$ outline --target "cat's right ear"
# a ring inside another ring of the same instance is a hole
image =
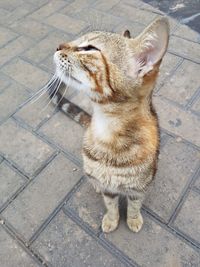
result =
[[[139,36],[134,39],[130,39],[130,43],[133,54],[130,59],[128,66],[128,76],[132,77],[134,78],[138,76],[142,77],[149,72],[153,70],[157,63],[161,62],[162,59],[166,51],[168,46],[169,34],[169,25],[168,20],[164,17],[163,17],[156,20],[145,29]]]

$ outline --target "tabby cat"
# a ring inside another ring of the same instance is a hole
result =
[[[159,136],[158,119],[152,104],[152,93],[158,74],[160,64],[168,46],[169,32],[169,27],[167,19],[163,17],[156,20],[145,29],[140,35],[132,39],[128,30],[122,35],[114,33],[96,31],[87,34],[72,42],[61,44],[54,56],[56,67],[56,75],[62,82],[71,87],[84,92],[90,97],[93,107],[93,115],[86,130],[83,143],[83,152],[84,170],[96,190],[102,194],[107,211],[102,220],[102,230],[107,233],[116,229],[119,222],[118,195],[127,196],[127,225],[134,232],[138,232],[144,223],[140,210],[146,192],[155,175],[159,148]],[[70,113],[70,109],[75,111],[77,120],[82,120],[85,115],[57,92],[54,99],[65,112]]]

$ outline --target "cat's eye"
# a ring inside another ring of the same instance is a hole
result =
[[[88,46],[81,47],[77,47],[77,51],[89,51],[94,50],[99,51],[101,50],[96,47],[92,45],[88,45]]]

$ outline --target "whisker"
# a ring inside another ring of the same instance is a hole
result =
[[[68,75],[69,73],[69,75],[67,83],[65,90],[60,99],[56,105],[55,109],[56,108],[57,108],[64,97],[68,89],[69,89],[71,76],[71,71],[69,71]]]
[[[30,102],[30,104],[32,104],[39,100],[39,99],[42,95],[48,91],[50,85],[51,85],[55,82],[56,82],[57,79],[55,73],[52,78],[48,81],[49,82],[37,92],[36,93],[34,97],[37,96],[37,97],[32,99]]]
[[[54,98],[58,91],[61,83],[62,83],[62,78],[64,75],[64,71],[61,76],[58,80],[57,86],[55,90],[54,92],[53,90],[53,97],[51,92],[50,96],[50,100],[47,104],[42,110],[42,112],[48,107],[52,100]]]

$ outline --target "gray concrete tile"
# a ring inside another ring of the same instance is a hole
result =
[[[55,114],[49,121],[40,128],[40,132],[41,132],[46,136],[55,142],[56,144],[60,146],[67,151],[74,155],[79,159],[81,160],[81,152],[82,142],[83,132],[83,128],[72,120],[62,113],[58,112],[60,113]]]
[[[183,191],[189,181],[194,174],[199,164],[200,160],[200,152],[187,145],[180,141],[180,142],[175,139],[169,138],[165,144],[160,153],[158,165],[158,169],[153,186],[144,204],[155,213],[160,216],[163,220],[167,222],[170,218],[173,212],[177,205]]]
[[[6,164],[4,163],[6,162],[2,162],[1,164],[0,162],[0,185],[1,183],[0,192],[0,208],[9,200],[12,196],[25,182],[25,178],[23,178]]]
[[[44,24],[36,21],[30,18],[26,18],[28,17],[25,18],[15,22],[11,25],[10,24],[10,28],[21,34],[27,35],[29,37],[35,39],[33,40],[38,40],[42,38],[52,31],[52,28],[47,25]]]
[[[8,117],[16,110],[18,106],[27,100],[29,96],[29,94],[26,89],[22,86],[16,83],[13,83],[3,91],[0,95],[0,121],[1,121]]]
[[[198,88],[200,84],[200,76],[198,75],[200,71],[200,69],[199,65],[189,61],[185,60],[179,67],[176,72],[172,75],[168,81],[166,81],[164,85],[159,92],[159,94],[168,98],[180,104],[185,105],[188,101],[193,95]]]
[[[95,189],[92,186],[87,180],[74,194],[70,200],[69,200],[65,206],[66,209],[70,209],[71,210],[93,229],[96,233],[100,230],[102,218],[106,210],[105,209],[103,201],[101,194],[96,193]]]
[[[114,232],[106,235],[106,239],[107,239],[118,248],[123,251],[126,255],[139,264],[139,266],[147,267],[176,266],[191,266],[198,267],[200,263],[199,253],[190,247],[185,243],[181,240],[145,216],[144,219],[144,224],[142,230],[138,233],[131,233],[127,226],[125,222],[121,222],[119,228]]]
[[[16,163],[18,167],[26,173],[31,176],[41,168],[47,160],[51,157],[54,152],[54,150],[48,145],[32,134],[26,130],[22,128],[14,121],[10,119],[0,126],[0,137],[1,135],[0,149],[1,153],[7,158],[11,160]]]
[[[29,37],[21,36],[19,37],[6,45],[6,46],[0,49],[0,64],[1,66],[9,61],[23,52],[29,47],[31,46],[32,42]]]
[[[0,243],[1,251],[0,249],[1,266],[7,267],[11,267],[16,266],[24,267],[29,266],[27,267],[32,267],[41,266],[35,262],[21,247],[16,241],[17,240],[12,239],[4,230],[0,224]]]
[[[80,33],[83,29],[87,27],[87,23],[79,19],[75,19],[66,15],[61,14],[59,13],[55,13],[46,19],[45,22],[46,23],[51,26],[55,27],[58,29],[70,34],[76,34]]]
[[[22,84],[27,88],[29,88],[34,91],[38,89],[43,87],[45,83],[49,80],[50,75],[46,72],[40,69],[21,59],[16,59],[11,62],[2,68],[2,72],[3,72],[18,82]]]
[[[200,194],[197,193],[191,190],[183,204],[180,211],[179,210],[178,215],[175,220],[173,224],[173,226],[185,234],[193,239],[197,242],[200,243],[200,211],[199,207],[200,199]]]
[[[44,257],[46,261],[50,262],[53,266],[60,267],[68,266],[79,267],[86,267],[91,266],[100,267],[104,266],[115,267],[115,266],[119,267],[126,266],[123,264],[108,252],[102,247],[93,239],[80,228],[70,219],[66,216],[61,211],[52,221],[35,242],[34,241],[33,247],[38,250],[40,254]]]
[[[33,235],[38,228],[48,217],[54,210],[81,177],[81,171],[72,163],[63,156],[59,155],[48,165],[18,197],[5,209],[3,213],[3,217],[10,222],[21,235],[27,240]],[[76,167],[77,171],[75,172],[72,170]]]
[[[9,29],[4,27],[0,26],[0,47],[6,44],[10,41],[18,36],[18,35]]]
[[[186,111],[174,105],[168,101],[163,99],[163,98],[156,96],[158,97],[154,97],[153,101],[155,105],[159,118],[160,124],[161,127],[193,143],[198,146],[200,146],[200,140],[199,136],[200,128],[200,120],[198,116],[196,116],[189,111]]]

